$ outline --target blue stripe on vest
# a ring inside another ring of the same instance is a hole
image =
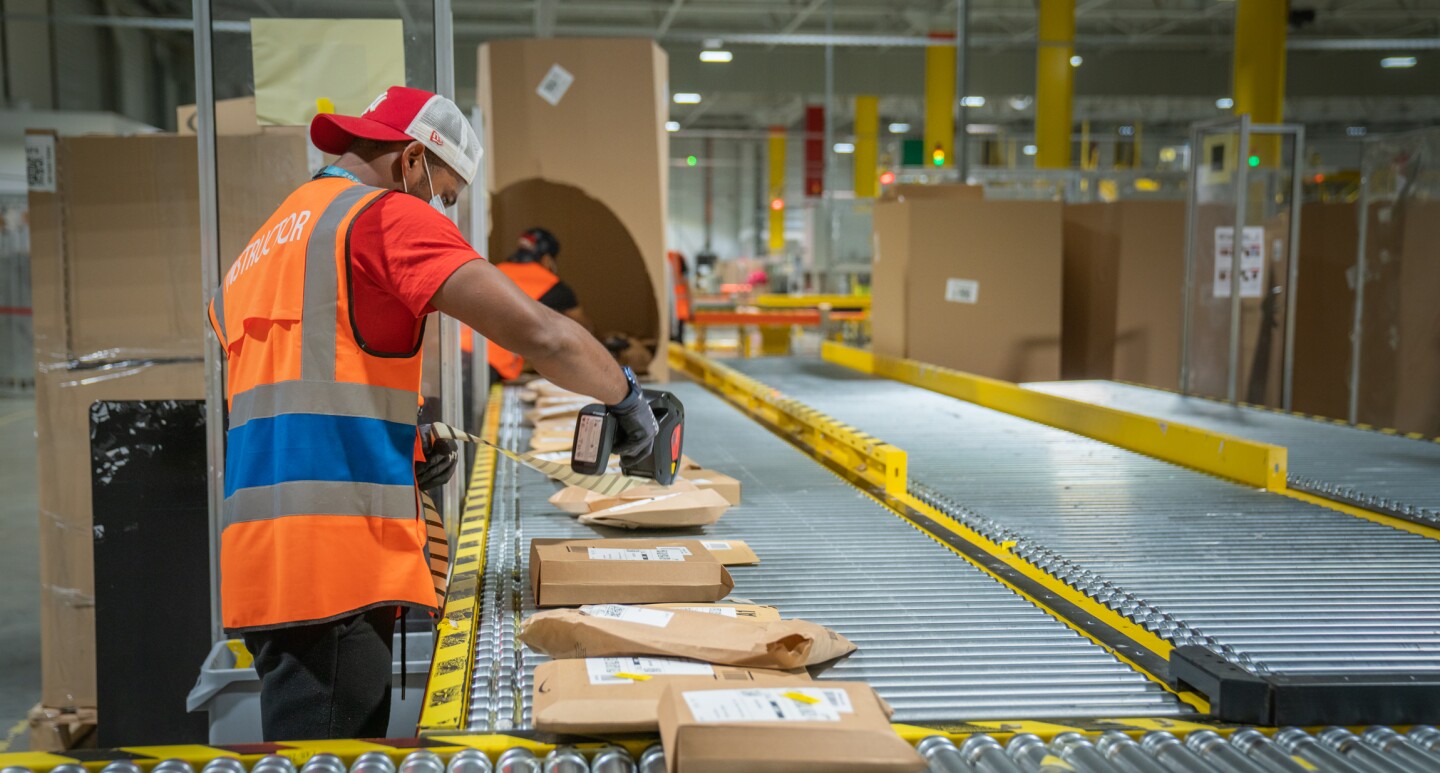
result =
[[[391,485],[413,485],[414,425],[369,418],[315,414],[284,414],[276,417],[254,419],[227,432],[226,497],[240,489],[306,480],[355,482]]]

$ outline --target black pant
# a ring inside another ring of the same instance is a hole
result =
[[[262,733],[266,742],[346,738],[381,738],[387,736],[391,699],[392,663],[392,640],[396,619],[396,607],[382,607],[327,623],[244,633],[243,638],[261,680]]]

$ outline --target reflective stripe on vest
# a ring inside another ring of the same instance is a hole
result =
[[[227,349],[229,414],[221,543],[222,613],[227,630],[261,629],[334,619],[375,606],[403,604],[433,608],[435,597],[425,553],[426,529],[420,514],[413,469],[421,357],[380,357],[364,352],[352,327],[348,286],[348,231],[355,217],[387,192],[332,178],[308,182],[281,205],[227,275],[211,306],[212,324]]]
[[[507,275],[527,295],[537,301],[557,285],[560,281],[556,275],[537,263],[531,262],[507,262],[496,264],[497,268]],[[487,362],[505,380],[511,380],[519,376],[523,369],[524,361],[520,356],[507,350],[490,340],[487,344]]]

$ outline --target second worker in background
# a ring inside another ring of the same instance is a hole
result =
[[[521,290],[544,306],[573,320],[593,334],[595,329],[584,311],[574,290],[558,277],[559,240],[545,228],[535,227],[520,234],[516,250],[507,261],[495,264],[498,269],[512,280]],[[491,384],[513,379],[519,376],[524,366],[524,360],[521,356],[502,347],[493,340],[488,340],[488,358]]]

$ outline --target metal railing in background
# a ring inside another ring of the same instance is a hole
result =
[[[28,197],[23,194],[0,194],[0,395],[29,395],[34,391],[34,361],[30,279],[28,210]]]

